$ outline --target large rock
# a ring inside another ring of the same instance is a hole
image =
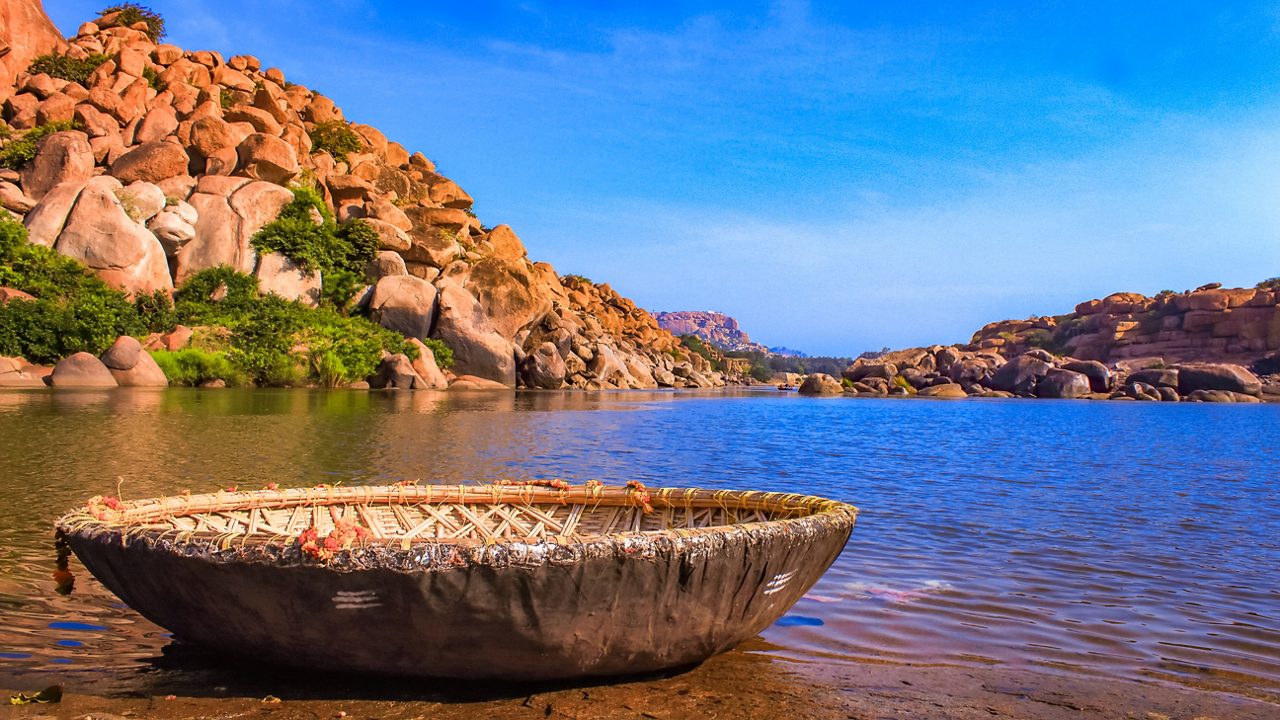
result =
[[[188,155],[179,145],[166,142],[152,142],[140,145],[115,160],[111,166],[111,174],[124,184],[140,181],[156,183],[167,178],[186,175],[189,161]]]
[[[249,239],[264,225],[277,217],[279,213],[293,198],[292,192],[285,188],[263,181],[252,182],[243,178],[204,176],[198,183],[188,202],[196,211],[195,238],[176,252],[177,280],[179,284],[198,271],[220,265],[227,265],[249,274],[255,270],[258,261]]]
[[[493,258],[485,258],[472,265],[464,284],[467,290],[476,297],[495,330],[506,339],[511,340],[523,330],[530,328],[539,321],[552,309],[551,299],[543,293],[528,265],[521,261],[510,261]]]
[[[105,281],[130,293],[148,294],[156,290],[172,291],[173,287],[163,247],[145,227],[128,216],[115,193],[120,189],[120,183],[108,176],[100,176],[89,181],[80,193],[55,246],[59,252],[75,259],[92,269]]]
[[[434,336],[444,341],[455,354],[454,372],[460,375],[473,375],[500,383],[509,387],[515,387],[516,382],[514,346],[493,329],[478,300],[453,279],[445,278],[438,281],[439,296]]]
[[[384,358],[380,364],[373,378],[369,380],[370,387],[374,389],[398,389],[407,390],[426,387],[424,382],[415,370],[411,361],[403,354],[394,354]]]
[[[57,185],[66,182],[83,182],[92,177],[95,163],[93,151],[85,133],[77,131],[64,131],[50,134],[40,142],[37,156],[21,171],[21,181],[24,194],[38,201]]]
[[[1080,373],[1089,378],[1091,390],[1097,393],[1107,392],[1112,389],[1114,382],[1114,377],[1110,369],[1102,363],[1097,361],[1089,361],[1073,360],[1063,364],[1064,369]]]
[[[917,397],[930,397],[946,399],[963,399],[969,397],[961,385],[954,383],[946,383],[923,388],[917,392]]]
[[[45,12],[39,0],[4,0],[0,5],[0,46],[5,50],[0,55],[0,86],[8,86],[13,84],[18,74],[25,72],[32,60],[39,56],[64,49],[67,45],[61,33]]]
[[[1035,357],[1025,355],[1012,359],[993,373],[989,381],[990,387],[996,390],[1004,391],[1022,395],[1034,394],[1039,379],[1045,376],[1052,367],[1049,363]]]
[[[105,364],[92,354],[85,352],[78,352],[58,362],[49,377],[49,384],[54,387],[63,388],[106,388],[119,386],[117,381]]]
[[[423,383],[423,389],[446,389],[448,385],[447,378],[440,369],[433,353],[424,343],[416,338],[408,338],[407,342],[415,346],[418,351],[418,357],[412,361],[412,366]]]
[[[53,248],[69,214],[84,186],[85,182],[69,182],[57,185],[45,195],[37,205],[25,216],[23,221],[28,231],[28,238],[30,242]]]
[[[1092,392],[1090,378],[1082,373],[1060,368],[1052,368],[1038,382],[1035,389],[1038,397],[1045,398],[1077,398],[1085,396]]]
[[[566,365],[554,343],[544,342],[522,360],[520,364],[520,377],[525,386],[532,388],[549,389],[558,389],[563,386],[566,373]]]
[[[129,336],[121,336],[101,357],[102,362],[107,368],[120,387],[167,387],[169,383],[164,373],[149,353],[145,352],[137,339]]]
[[[260,292],[274,294],[288,300],[294,300],[311,307],[317,307],[321,296],[322,280],[320,272],[305,270],[292,260],[279,253],[269,253],[259,257],[255,274],[259,281]]]
[[[1141,382],[1157,387],[1177,388],[1179,384],[1179,370],[1171,368],[1149,368],[1131,372],[1127,377],[1126,382],[1131,383]]]
[[[407,274],[382,277],[377,283],[370,298],[368,308],[372,320],[407,337],[425,338],[429,335],[435,315],[438,295],[436,288],[429,282]]]
[[[285,141],[277,137],[263,133],[254,133],[245,138],[237,147],[237,154],[239,159],[238,170],[249,177],[276,184],[283,185],[297,176],[300,170],[295,150]]]
[[[438,268],[443,268],[460,255],[462,251],[457,241],[457,233],[430,224],[430,208],[411,206],[404,211],[414,226],[408,233],[412,245],[404,254],[406,261],[426,263]]]
[[[839,395],[843,393],[843,388],[840,382],[830,375],[823,373],[816,373],[807,376],[799,387],[798,392],[804,395]]]
[[[510,387],[502,383],[485,378],[472,375],[459,375],[448,388],[452,391],[501,391],[510,390]]]
[[[1199,390],[1211,391],[1218,390],[1252,396],[1257,396],[1261,394],[1262,382],[1252,373],[1243,367],[1233,364],[1184,364],[1178,366],[1178,392],[1185,396]]]

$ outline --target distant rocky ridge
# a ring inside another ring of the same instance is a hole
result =
[[[84,24],[68,42],[60,37],[38,0],[0,0],[0,113],[14,135],[55,122],[75,124],[41,139],[35,158],[18,170],[0,168],[0,207],[22,219],[32,240],[80,261],[109,283],[132,293],[168,292],[197,271],[225,264],[257,277],[262,290],[314,305],[321,278],[277,254],[259,257],[248,240],[292,199],[291,183],[315,185],[339,220],[362,219],[378,232],[382,251],[369,267],[362,302],[373,319],[409,337],[442,339],[454,352],[456,373],[507,386],[599,388],[707,387],[726,383],[702,358],[688,351],[648,313],[606,285],[558,275],[549,264],[531,261],[515,232],[506,225],[487,227],[474,215],[471,196],[437,170],[424,154],[407,150],[370,125],[348,122],[333,101],[294,82],[252,56],[188,50],[151,40],[143,23],[122,27],[116,12]],[[103,54],[108,57],[82,83],[27,71],[32,58],[58,52],[78,61]],[[358,146],[343,156],[314,147],[312,133],[327,122],[354,131]],[[413,378],[401,375],[400,386],[427,387]]]
[[[800,389],[804,394],[869,396],[1082,398],[1124,400],[1237,402],[1280,401],[1280,289],[1274,280],[1255,288],[1224,288],[1215,283],[1182,293],[1166,292],[1150,298],[1136,293],[1118,293],[1076,305],[1074,312],[1058,316],[1002,321],[983,326],[967,345],[908,349],[862,356],[842,371],[840,380],[830,375],[809,376]]]
[[[712,311],[675,311],[653,313],[660,327],[676,336],[694,335],[722,351],[751,351],[769,354],[770,349],[763,345],[752,341],[746,333],[741,330],[736,319],[723,313]]]

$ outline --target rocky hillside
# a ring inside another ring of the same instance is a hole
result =
[[[660,326],[675,336],[694,335],[717,348],[724,351],[749,351],[769,353],[769,349],[763,345],[753,342],[747,334],[741,330],[736,319],[725,314],[712,311],[676,311],[672,312],[658,312],[654,314]]]
[[[30,240],[81,262],[107,282],[134,295],[171,292],[200,271],[225,265],[256,277],[261,289],[312,306],[321,301],[322,275],[284,250],[259,255],[250,239],[294,200],[297,188],[314,188],[339,223],[363,222],[376,233],[378,252],[357,295],[362,313],[409,338],[442,340],[453,351],[455,373],[517,387],[637,388],[723,384],[723,378],[690,353],[649,314],[605,285],[560,276],[549,264],[531,261],[518,235],[507,225],[489,227],[472,210],[472,196],[437,171],[426,155],[401,146],[371,125],[349,121],[333,100],[287,80],[283,72],[249,55],[226,57],[212,50],[191,51],[162,42],[156,27],[116,12],[83,24],[69,41],[57,37],[38,0],[0,0],[0,105],[0,206],[22,219]]]
[[[975,333],[967,349],[994,352],[1011,357],[1038,346],[1058,354],[1107,363],[1144,358],[1158,358],[1167,363],[1192,361],[1225,362],[1247,366],[1280,349],[1280,288],[1224,288],[1215,283],[1182,293],[1165,292],[1151,298],[1137,293],[1117,293],[1078,304],[1073,312],[1062,315],[994,322]]]

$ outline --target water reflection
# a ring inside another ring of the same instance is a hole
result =
[[[779,624],[765,633],[771,655],[836,662],[999,663],[1071,673],[1151,677],[1267,698],[1280,698],[1280,493],[1274,481],[1280,408],[1033,402],[812,401],[774,393],[442,393],[434,392],[122,390],[0,393],[0,674],[85,672],[129,688],[154,679],[155,660],[175,651],[166,634],[130,612],[82,571],[71,598],[54,593],[51,520],[92,494],[120,492],[127,497],[279,484],[376,483],[407,479],[453,483],[490,478],[552,477],[815,492],[854,502],[864,508],[852,544],[829,574]],[[167,668],[168,678],[195,670]]]

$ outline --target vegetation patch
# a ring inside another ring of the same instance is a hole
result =
[[[164,291],[131,299],[105,283],[77,262],[46,247],[29,243],[25,227],[11,218],[0,218],[0,285],[32,294],[33,300],[14,298],[0,308],[0,356],[21,356],[46,365],[79,351],[101,354],[121,335],[145,336],[149,332],[168,332],[177,324],[215,329],[197,333],[188,352],[157,354],[157,361],[174,384],[196,384],[218,378],[230,384],[291,385],[310,383],[333,385],[366,379],[374,373],[384,352],[401,353],[416,359],[418,347],[364,317],[348,315],[333,307],[311,308],[272,294],[260,294],[256,278],[225,266],[198,272],[180,287],[172,302]],[[426,341],[442,367],[452,364],[452,355],[440,340]]]
[[[148,28],[146,33],[153,42],[158,41],[165,33],[165,22],[162,16],[149,8],[133,3],[118,4],[105,8],[100,12],[100,16],[105,16],[114,13],[119,13],[116,22],[121,25],[128,27],[140,22],[145,22]]]
[[[358,152],[364,147],[359,135],[349,127],[346,122],[339,120],[331,120],[317,123],[309,133],[312,143],[312,153],[327,152],[336,160],[340,162],[346,162],[350,153]]]
[[[8,139],[0,150],[0,167],[17,170],[21,169],[34,159],[38,151],[39,144],[42,139],[54,133],[67,130],[76,129],[80,127],[73,121],[57,121],[35,127],[14,138]]]
[[[49,248],[27,242],[26,228],[10,217],[0,217],[0,286],[17,289],[34,296],[35,300],[15,299],[0,307],[0,356],[20,356],[34,362],[50,363],[79,351],[101,354],[121,335],[139,334],[145,329],[137,307],[123,292],[110,287],[77,262]]]
[[[147,81],[149,86],[158,93],[163,92],[168,85],[160,79],[160,73],[153,67],[147,66],[143,71],[143,76]]]
[[[105,54],[93,53],[82,59],[73,58],[67,55],[49,54],[36,57],[27,68],[27,72],[33,75],[42,73],[57,78],[85,85],[92,74],[96,69],[111,58]]]
[[[436,365],[442,370],[450,368],[454,365],[455,359],[451,349],[442,340],[431,338],[420,341],[432,352]]]
[[[338,225],[318,190],[306,186],[293,189],[294,200],[282,210],[276,219],[262,227],[250,240],[258,254],[281,253],[305,270],[322,272],[322,294],[325,304],[340,309],[344,309],[361,283],[365,268],[377,253],[380,243],[378,233],[360,218]]]
[[[1280,289],[1280,277],[1273,277],[1259,282],[1256,286],[1257,289],[1272,290],[1276,290]]]
[[[169,381],[173,385],[194,387],[212,381],[221,380],[229,386],[243,386],[249,384],[247,376],[233,363],[227,353],[218,351],[208,351],[195,348],[184,348],[175,351],[159,350],[150,353]]]

